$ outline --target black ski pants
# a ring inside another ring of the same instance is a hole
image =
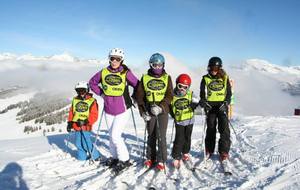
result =
[[[176,132],[175,139],[173,143],[172,156],[175,159],[179,160],[181,159],[183,154],[189,153],[191,145],[191,137],[193,128],[193,124],[192,124],[185,126],[177,125],[176,123],[175,128],[176,128]]]
[[[231,144],[230,135],[230,131],[228,123],[227,113],[221,112],[219,110],[217,106],[217,108],[213,107],[213,109],[208,112],[207,115],[207,128],[205,142],[205,147],[207,152],[212,153],[213,153],[215,149],[216,137],[216,131],[217,133],[216,127],[218,124],[218,130],[220,134],[220,138],[218,144],[218,152],[221,153],[228,153],[230,149]]]
[[[155,116],[152,116],[150,121],[147,122],[147,131],[148,135],[147,144],[146,158],[148,159],[155,160],[158,162],[166,162],[167,158],[167,149],[166,138],[166,134],[168,123],[168,113],[162,113],[157,116],[159,126],[157,126],[157,120]],[[158,143],[158,150],[156,150],[156,146]]]

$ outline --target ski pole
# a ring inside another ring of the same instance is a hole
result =
[[[144,160],[145,156],[145,151],[146,137],[146,132],[147,126],[147,122],[145,122],[145,126],[144,135],[144,140],[143,149],[143,153],[142,157]]]
[[[94,164],[94,162],[93,158],[91,154],[91,152],[89,148],[88,144],[83,132],[81,127],[80,126],[80,130],[81,138],[82,136],[84,140],[87,148],[87,151],[89,155],[89,162],[90,166],[92,164]],[[83,147],[84,149],[84,146]]]
[[[162,142],[161,138],[160,129],[158,118],[158,115],[154,116],[156,117],[156,130],[158,138],[158,146],[161,153],[161,159],[163,160],[163,155],[162,146]],[[164,170],[165,176],[166,174],[167,176],[166,171],[165,161],[163,161]],[[155,101],[155,97],[153,92],[152,94],[154,105],[156,105]]]
[[[246,152],[245,151],[242,147],[240,142],[238,138],[238,136],[231,122],[230,121],[226,112],[223,113],[225,114],[228,124],[229,122],[229,125],[232,129],[235,135],[235,137],[237,141],[239,144],[238,146],[240,147],[242,152]]]
[[[130,108],[131,110],[132,118],[135,130],[136,140],[140,155],[141,155],[141,152],[139,140],[137,133],[137,129],[134,115],[132,107]]]
[[[71,132],[67,134],[67,136],[65,144],[65,155],[67,156],[68,151],[66,150],[69,148],[69,144],[70,138],[72,132]]]
[[[171,150],[171,146],[173,139],[173,133],[175,126],[175,120],[174,118],[173,123],[171,135],[170,145],[169,147]]]
[[[206,153],[205,148],[206,144],[205,146],[205,141],[207,126],[207,113],[208,115],[207,110],[206,112],[204,108],[205,118],[203,128],[202,140],[203,152],[204,163],[206,166]]]
[[[95,140],[94,141],[92,149],[92,155],[94,151],[94,147],[96,146],[96,144],[99,137],[99,142],[100,142],[100,137],[99,136],[100,130],[101,125],[103,116],[104,114],[104,109],[103,107],[101,114],[98,127]]]

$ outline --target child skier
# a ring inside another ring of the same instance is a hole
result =
[[[98,105],[96,100],[92,96],[89,92],[89,85],[85,82],[80,82],[76,84],[75,89],[77,93],[77,96],[73,98],[72,104],[70,108],[68,119],[67,131],[70,132],[73,128],[75,131],[75,144],[77,148],[77,160],[86,160],[90,159],[95,160],[100,160],[100,154],[98,150],[93,146],[91,139],[91,132],[93,124],[97,121],[98,115]]]
[[[148,134],[147,145],[146,157],[147,159],[144,163],[146,167],[150,167],[157,163],[156,168],[161,171],[165,169],[165,163],[167,159],[166,133],[167,129],[168,121],[169,106],[173,97],[173,90],[171,77],[166,73],[164,69],[165,61],[164,56],[158,53],[154,53],[150,58],[149,63],[150,68],[147,73],[142,76],[141,81],[138,87],[136,95],[137,99],[137,102],[140,114],[146,122],[146,126]],[[156,150],[156,145],[158,139],[158,153]]]
[[[226,73],[222,68],[222,60],[218,57],[212,57],[209,61],[207,71],[208,69],[208,74],[204,75],[201,82],[200,89],[200,106],[204,108],[206,112],[207,120],[207,128],[205,142],[206,155],[209,157],[214,153],[216,137],[216,127],[218,124],[218,130],[220,134],[220,137],[218,145],[218,150],[220,158],[220,161],[224,161],[228,159],[231,142],[230,139],[230,131],[228,123],[228,105],[230,102],[232,93],[228,75]]]
[[[127,149],[126,145],[121,135],[129,117],[131,113],[127,110],[133,105],[131,99],[129,95],[128,86],[129,85],[136,89],[138,84],[138,80],[129,68],[124,64],[124,51],[119,48],[115,48],[110,51],[108,56],[109,60],[109,66],[96,73],[90,80],[89,83],[91,88],[94,93],[102,97],[104,101],[104,115],[107,125],[109,129],[110,143],[110,149],[111,157],[106,161],[106,165],[112,168],[115,173],[119,173],[120,171],[131,165],[129,158],[129,153]]]
[[[189,75],[185,74],[182,74],[177,77],[176,82],[176,86],[174,89],[174,95],[173,99],[171,103],[171,109],[170,114],[174,119],[176,131],[175,135],[175,139],[173,143],[172,156],[174,158],[173,165],[175,168],[179,168],[181,163],[181,158],[184,162],[190,160],[189,154],[191,143],[191,137],[194,121],[194,110],[197,106],[199,102],[199,98],[193,97],[193,93],[190,89],[191,83],[191,79]]]

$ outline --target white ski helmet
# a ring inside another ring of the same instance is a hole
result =
[[[111,49],[109,53],[109,57],[116,56],[121,57],[122,60],[124,60],[124,51],[122,49],[118,48],[114,48],[112,49]]]
[[[75,90],[80,89],[86,89],[88,93],[89,91],[89,84],[87,82],[83,81],[79,82],[75,85]]]

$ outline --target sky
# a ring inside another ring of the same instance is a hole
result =
[[[233,64],[253,58],[264,59],[274,64],[285,65],[300,65],[300,11],[300,0],[173,0],[144,0],[106,0],[100,1],[84,0],[53,0],[49,1],[31,0],[22,1],[16,0],[0,0],[0,53],[8,52],[18,54],[32,54],[38,56],[47,56],[67,52],[76,57],[90,59],[104,59],[111,48],[118,47],[125,49],[127,63],[137,65],[146,62],[152,54],[158,52],[169,53],[185,64],[192,66],[205,65],[211,56],[220,56],[225,64]]]

